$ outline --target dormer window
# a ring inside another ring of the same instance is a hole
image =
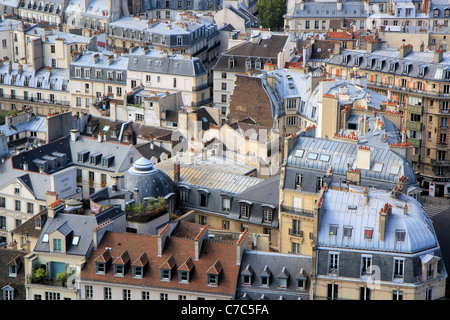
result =
[[[133,278],[135,278],[142,279],[143,275],[143,267],[133,266]]]
[[[354,61],[353,65],[356,66],[360,66],[362,58],[362,56],[360,55],[358,55],[354,57]]]
[[[438,17],[439,15],[439,9],[434,9],[433,11],[434,17]]]
[[[248,219],[250,215],[250,210],[252,203],[247,201],[240,201],[240,218],[243,219]]]
[[[235,64],[235,60],[234,57],[230,57],[228,60],[228,66],[229,70],[230,68],[234,68]]]
[[[105,274],[106,268],[106,264],[104,263],[96,262],[96,269],[95,273],[98,274]]]
[[[395,233],[395,240],[398,241],[403,241],[405,240],[406,232],[405,230],[396,230]]]
[[[272,273],[271,272],[267,265],[266,264],[261,274],[260,275],[260,287],[269,287],[270,283],[270,278]]]
[[[447,69],[443,71],[443,79],[446,80],[450,80],[450,69]]]
[[[278,288],[282,288],[283,289],[287,288],[289,274],[286,268],[284,266],[278,276]]]
[[[389,66],[388,68],[389,72],[395,72],[396,67],[397,63],[397,61],[391,61],[390,63],[389,61]]]
[[[175,266],[175,261],[172,255],[160,266],[160,280],[163,281],[170,281],[172,277],[172,270]]]
[[[427,66],[419,66],[417,72],[417,76],[420,77],[424,77]]]
[[[402,66],[402,74],[408,74],[410,70],[410,67],[411,63],[404,63]]]
[[[144,275],[145,269],[148,263],[148,259],[146,253],[143,253],[137,260],[133,262],[132,267],[132,272],[133,278],[142,279]]]
[[[296,289],[299,290],[305,290],[306,288],[307,275],[306,271],[302,268],[299,272],[296,277]]]
[[[261,60],[258,58],[255,62],[255,69],[261,69],[262,67]]]
[[[377,70],[381,70],[383,67],[383,65],[384,59],[378,59],[376,62],[376,68]]]
[[[263,206],[263,223],[271,223],[273,219],[273,208],[268,206]]]
[[[178,268],[178,278],[180,283],[189,283],[191,275],[191,273],[194,267],[194,265],[193,261],[191,257],[188,257],[184,263]]]
[[[372,68],[373,66],[373,60],[375,59],[371,58],[368,58],[366,61],[365,67],[368,68]]]
[[[348,64],[348,63],[350,59],[351,55],[347,53],[348,54],[343,54],[341,57],[341,62],[344,64]]]
[[[223,269],[219,260],[216,260],[216,261],[207,272],[207,285],[210,286],[218,286],[219,282],[219,277]]]
[[[127,251],[124,251],[114,262],[114,276],[121,277],[122,277],[125,275],[126,267],[130,259]]]
[[[251,266],[249,265],[247,265],[245,269],[240,273],[242,286],[243,285],[246,286],[250,286],[252,282],[253,270]]]
[[[247,69],[251,69],[252,66],[252,62],[250,58],[248,58],[247,60],[246,58],[245,64],[245,68]]]

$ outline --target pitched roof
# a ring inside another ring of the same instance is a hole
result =
[[[195,271],[190,276],[188,285],[178,282],[178,276],[173,276],[169,282],[160,280],[160,268],[170,268],[177,266],[190,267],[189,257],[195,256],[195,245],[192,239],[169,236],[166,240],[162,256],[157,256],[158,240],[157,236],[116,232],[107,231],[98,247],[91,255],[81,273],[81,280],[92,280],[105,283],[112,282],[123,285],[138,285],[142,287],[170,288],[175,290],[194,291],[198,294],[202,292],[228,296],[233,298],[239,267],[236,263],[236,243],[231,241],[203,240],[199,259],[195,262]],[[126,249],[132,262],[136,261],[144,252],[148,258],[148,263],[150,267],[145,270],[142,279],[133,278],[132,272],[126,270],[123,277],[114,277],[112,270],[107,269],[105,275],[96,274],[94,260],[105,247],[109,247],[113,260]],[[223,270],[217,287],[208,286],[206,275],[213,265],[215,271],[220,270],[218,259]]]
[[[272,128],[274,123],[273,121],[272,106],[268,95],[263,86],[262,79],[258,77],[253,77],[241,75],[236,75],[235,86],[230,98],[227,116],[227,123],[233,123],[250,117],[259,125],[268,128]],[[252,99],[248,99],[249,95],[253,97]]]

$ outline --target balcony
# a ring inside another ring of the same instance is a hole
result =
[[[53,99],[37,99],[36,97],[20,96],[16,95],[12,94],[14,95],[6,95],[0,96],[0,100],[10,100],[24,102],[29,102],[47,104],[59,105],[66,106],[70,106],[70,102],[69,101]]]
[[[423,106],[413,105],[409,105],[408,103],[407,107],[407,111],[408,113],[412,113],[422,115],[423,111]]]
[[[300,208],[296,208],[283,205],[280,206],[281,211],[288,213],[290,213],[307,217],[314,217],[314,211]]]
[[[420,162],[420,156],[418,155],[412,155],[411,157],[411,161],[414,162]]]
[[[420,147],[421,143],[421,139],[408,138],[407,141],[408,142],[409,142],[411,146],[416,147]]]
[[[406,129],[411,130],[418,131],[422,131],[422,122],[420,122],[406,121]]]
[[[289,228],[289,235],[298,237],[302,237],[303,239],[303,231],[301,230]]]

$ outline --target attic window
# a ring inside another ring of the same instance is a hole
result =
[[[425,73],[427,67],[425,66],[420,66],[418,67],[417,76],[420,77],[424,77]]]
[[[395,61],[389,63],[389,68],[388,68],[390,72],[394,72],[396,67],[397,62]]]
[[[72,241],[72,245],[78,246],[77,245],[79,244],[80,236],[74,236]]]
[[[372,68],[373,66],[373,58],[370,58],[366,60],[366,65],[365,63],[366,68]]]
[[[346,226],[344,226],[344,231],[343,233],[344,237],[350,238],[352,234],[352,227]]]
[[[410,63],[404,63],[402,66],[402,72],[403,74],[407,74],[409,73]]]
[[[228,68],[233,68],[235,66],[235,62],[233,57],[230,57],[228,60]]]
[[[247,69],[251,69],[252,65],[252,61],[249,59],[248,58],[245,62],[245,68]]]
[[[400,167],[396,165],[392,165],[390,169],[390,173],[389,171],[390,174],[398,175],[399,173],[399,171]]]
[[[43,238],[42,239],[43,244],[44,243],[48,243],[49,241],[49,235],[48,234],[44,234]]]
[[[319,153],[316,153],[310,152],[307,157],[308,159],[313,160],[317,160],[318,154]]]
[[[381,172],[383,167],[383,164],[381,163],[375,163],[373,169],[374,172]]]
[[[295,155],[294,155],[295,157],[302,158],[304,153],[304,150],[298,149],[295,151]]]
[[[338,227],[337,225],[330,225],[329,228],[329,235],[337,235]]]
[[[365,229],[364,232],[364,238],[367,239],[372,239],[373,231],[372,229]]]
[[[406,231],[402,230],[396,230],[395,233],[395,237],[396,241],[404,241],[405,239]]]

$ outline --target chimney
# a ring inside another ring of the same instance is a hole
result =
[[[180,162],[178,157],[177,156],[174,162],[174,179],[172,180],[176,181],[180,181]]]
[[[76,129],[71,129],[70,131],[71,141],[74,142],[77,140],[78,136],[78,130]]]
[[[405,44],[407,45],[402,45],[400,48],[400,58],[404,58],[405,57],[413,51],[413,46],[410,44]]]
[[[443,49],[437,49],[439,50],[435,50],[433,58],[433,62],[436,63],[440,63],[443,59]]]
[[[97,63],[99,61],[100,57],[98,53],[97,53],[93,55],[93,59],[94,63]]]
[[[134,195],[134,197],[136,205],[139,205],[141,201],[141,197],[140,195],[139,188],[135,188],[133,193]]]
[[[248,232],[248,229],[245,229],[245,230],[240,236],[236,244],[236,265],[240,265],[241,263],[243,253],[246,248]]]
[[[337,54],[341,54],[341,45],[339,41],[336,41],[334,45],[334,52],[332,53]]]
[[[207,150],[206,148],[202,148],[202,161],[206,161],[207,159]]]
[[[101,143],[102,141],[102,134],[100,133],[98,133],[98,142]]]
[[[368,204],[369,200],[369,194],[367,186],[364,190],[364,197],[366,200],[366,205]]]
[[[303,11],[304,9],[304,3],[305,3],[303,0],[300,2],[299,9]]]
[[[403,214],[406,215],[407,215],[408,207],[406,203],[405,204],[403,208]]]
[[[47,206],[47,216],[52,219],[55,218],[55,211],[64,204],[61,200],[56,200],[56,201]]]
[[[371,150],[370,152],[370,147],[359,146],[357,150],[356,165],[358,169],[370,170],[370,164],[371,164],[370,160]]]
[[[57,200],[58,200],[58,194],[55,192],[51,191],[47,191],[46,196],[46,206],[48,206],[53,203]]]
[[[197,235],[195,239],[195,253],[194,260],[197,261],[198,261],[200,255],[201,249],[203,242],[208,236],[208,227],[205,225],[200,231]]]
[[[402,140],[402,143],[406,143],[406,129],[407,128],[403,127],[401,136]]]
[[[166,240],[169,235],[169,228],[170,230],[169,224],[165,224],[167,225],[158,233],[157,245],[158,249],[158,257],[161,257],[164,249],[164,245]]]
[[[94,250],[98,248],[98,229],[97,227],[93,229],[92,242],[93,240],[93,248]]]
[[[337,10],[340,11],[342,10],[342,0],[338,0],[337,3]]]
[[[379,215],[379,224],[380,240],[384,242],[386,230],[387,218],[391,215],[392,211],[392,206],[388,203],[386,203],[384,207],[380,210]]]
[[[25,162],[23,164],[23,169],[24,171],[28,171],[28,164],[29,163]]]
[[[21,75],[23,71],[23,65],[22,64],[18,64],[18,74]]]
[[[107,57],[108,65],[110,65],[114,60],[114,55],[110,54],[112,55],[108,55]]]

